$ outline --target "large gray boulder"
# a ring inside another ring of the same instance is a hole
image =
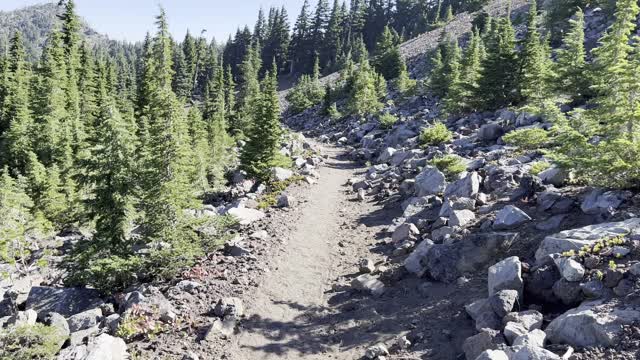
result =
[[[448,185],[445,189],[444,197],[450,197],[455,196],[461,198],[471,198],[479,192],[480,184],[482,180],[481,176],[476,172],[471,172],[461,179],[454,182]]]
[[[522,264],[517,256],[513,256],[505,259],[490,267],[488,271],[488,290],[489,296],[491,296],[502,290],[514,290],[518,291],[519,298],[522,302],[523,287],[522,270]]]
[[[544,184],[550,184],[559,187],[563,185],[569,178],[569,174],[566,170],[555,167],[550,167],[549,169],[545,170],[538,174],[538,176]]]
[[[567,344],[576,347],[611,347],[616,345],[619,341],[623,331],[623,325],[628,325],[640,321],[640,309],[631,307],[623,308],[612,307],[610,304],[604,304],[600,301],[595,301],[591,302],[585,302],[577,308],[568,311],[556,318],[549,324],[545,330],[548,340],[552,343],[558,343]]]
[[[478,138],[480,141],[489,142],[494,141],[504,134],[504,129],[500,124],[494,123],[489,123],[481,126],[478,132]]]
[[[593,245],[599,240],[628,234],[640,229],[640,218],[633,218],[621,222],[605,223],[595,225],[591,225],[581,228],[563,231],[545,238],[541,243],[536,252],[535,256],[538,263],[541,263],[548,255],[555,254],[559,254],[571,250],[578,250],[586,245]]]
[[[431,166],[427,166],[415,179],[415,185],[416,196],[420,196],[433,195],[441,193],[444,191],[447,184],[445,177],[445,175],[436,168]]]
[[[449,225],[451,226],[464,227],[469,224],[475,220],[475,215],[473,211],[469,210],[453,210],[451,215],[449,219]]]
[[[531,217],[529,216],[523,211],[517,207],[512,205],[507,205],[497,213],[493,228],[497,230],[502,230],[513,229],[518,227],[526,223],[531,220]]]
[[[500,333],[500,331],[490,330],[484,330],[477,334],[466,339],[463,344],[463,350],[467,360],[474,360],[486,350],[497,350],[507,346],[504,338]]]
[[[631,196],[631,192],[617,191],[604,191],[600,189],[594,189],[586,196],[581,205],[582,211],[586,214],[596,214],[607,211],[617,209],[625,200]]]
[[[26,309],[33,309],[41,316],[51,312],[59,313],[63,316],[68,317],[78,313],[98,307],[103,303],[99,292],[95,290],[82,288],[60,288],[36,286],[31,288],[26,303]]]
[[[67,319],[69,327],[70,332],[75,332],[89,328],[97,325],[101,323],[103,317],[102,312],[99,308],[95,308],[76,314],[72,316]]]

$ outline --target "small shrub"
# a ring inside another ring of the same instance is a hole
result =
[[[327,109],[327,114],[331,120],[336,121],[342,118],[343,116],[340,111],[339,111],[336,103],[334,101]]]
[[[164,324],[158,320],[159,316],[156,312],[147,310],[136,304],[126,314],[121,321],[116,331],[116,336],[123,338],[126,341],[130,341],[136,338],[146,338],[150,339],[159,333],[164,329]]]
[[[379,116],[379,118],[380,124],[382,128],[388,129],[392,128],[394,124],[398,121],[398,117],[390,113],[386,112]]]
[[[544,161],[537,161],[532,164],[530,172],[533,175],[538,175],[542,172],[550,168],[551,166],[552,165],[548,162]]]
[[[546,147],[550,141],[548,132],[546,130],[537,128],[531,128],[529,129],[523,129],[512,131],[502,137],[503,141],[509,145],[515,146],[522,150],[529,151],[538,150]]]
[[[454,155],[446,155],[441,157],[435,158],[429,162],[439,170],[445,174],[448,179],[452,179],[459,174],[466,170],[466,165],[461,157]]]
[[[273,206],[277,205],[277,197],[291,185],[295,183],[298,183],[304,180],[304,177],[300,175],[295,175],[288,179],[283,181],[272,182],[269,186],[268,192],[267,192],[260,197],[258,204],[258,209],[266,209]]]
[[[46,360],[55,358],[56,353],[60,350],[62,343],[67,339],[59,333],[57,328],[47,326],[38,323],[34,325],[22,325],[0,332],[0,359],[7,360]]]
[[[423,145],[430,146],[436,146],[441,144],[450,142],[452,140],[453,136],[452,132],[447,129],[446,125],[440,122],[438,122],[431,127],[425,128],[422,132],[420,136],[420,141]]]
[[[317,79],[308,75],[303,75],[295,86],[286,97],[287,101],[289,101],[291,110],[296,114],[304,111],[322,102],[325,96],[325,89]]]

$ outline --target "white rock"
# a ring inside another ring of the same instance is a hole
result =
[[[87,348],[87,355],[82,360],[124,360],[128,359],[127,348],[123,339],[114,337],[107,334],[102,334],[97,337],[90,339]]]
[[[514,340],[518,337],[524,335],[528,333],[528,331],[522,324],[514,322],[508,322],[505,326],[503,333],[504,333],[505,338],[509,344],[513,344]]]
[[[378,359],[382,356],[389,355],[389,351],[388,350],[384,344],[377,344],[373,346],[372,346],[367,349],[365,353],[365,358],[373,360]]]
[[[284,181],[292,177],[294,173],[291,170],[278,167],[274,167],[276,168],[271,169],[271,171],[273,178],[277,181]]]
[[[510,360],[562,360],[559,356],[543,348],[531,345],[528,345],[514,349],[516,352],[511,356]]]
[[[417,245],[413,252],[405,259],[404,263],[404,267],[410,272],[417,275],[418,277],[422,277],[427,269],[420,263],[422,259],[427,256],[429,251],[434,244],[432,240],[426,239]]]
[[[383,283],[375,277],[371,275],[367,274],[362,274],[354,279],[351,284],[354,288],[360,291],[368,292],[375,296],[379,296],[383,294],[385,290]]]
[[[241,207],[235,207],[227,210],[227,214],[234,216],[239,221],[240,225],[248,225],[254,222],[262,219],[265,217],[265,213],[259,210]]]
[[[418,228],[412,223],[404,223],[395,229],[392,235],[392,242],[397,243],[408,239],[412,236],[416,236],[420,234]]]
[[[482,178],[475,172],[471,172],[465,176],[465,177],[450,184],[446,187],[444,195],[446,197],[450,197],[455,196],[461,198],[471,198],[479,192],[479,189]]]
[[[475,360],[510,360],[509,357],[505,351],[501,350],[486,350],[478,356]]]

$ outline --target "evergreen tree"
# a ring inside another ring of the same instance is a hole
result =
[[[258,56],[256,48],[252,48],[248,53],[241,66],[241,80],[240,95],[238,103],[238,116],[234,125],[233,123],[233,134],[245,134],[254,121],[255,109],[260,93],[260,86],[258,73],[260,68],[260,57]]]
[[[254,41],[256,41],[260,43],[263,43],[266,38],[266,26],[264,12],[262,7],[261,7],[258,14],[258,19],[254,27],[253,37]]]
[[[492,32],[489,36],[487,44],[487,56],[482,65],[482,71],[478,89],[476,96],[479,100],[482,108],[487,109],[494,109],[510,105],[517,99],[518,63],[517,53],[515,47],[515,34],[509,18],[503,18],[494,22]]]
[[[309,5],[308,0],[305,0],[302,7],[301,12],[298,17],[294,26],[290,49],[289,50],[289,57],[291,61],[291,73],[298,72],[306,72],[306,66],[311,58],[311,25],[309,17]]]
[[[350,112],[359,116],[364,116],[378,112],[382,109],[383,105],[379,100],[382,94],[383,86],[387,85],[383,83],[384,78],[376,73],[374,69],[370,66],[369,62],[365,60],[359,67],[358,71],[352,72],[352,79],[348,81],[350,91],[348,105]]]
[[[374,56],[374,66],[377,72],[383,75],[388,80],[397,78],[401,74],[403,61],[398,45],[398,39],[392,33],[389,27],[385,26],[382,34],[377,44]]]
[[[220,91],[209,101],[213,102],[213,111],[209,111],[205,119],[207,137],[207,141],[209,146],[208,177],[210,185],[215,188],[223,184],[225,170],[230,160],[230,157],[227,148],[230,144],[230,139],[228,135],[227,130],[225,95],[224,91]]]
[[[189,126],[189,134],[191,141],[191,147],[193,155],[193,170],[192,179],[195,189],[202,193],[206,192],[209,188],[208,176],[209,166],[209,161],[211,161],[210,146],[209,147],[207,127],[202,114],[197,106],[192,106],[187,115],[187,122]]]
[[[254,116],[255,122],[248,132],[247,141],[241,153],[241,163],[244,170],[248,173],[261,179],[265,180],[269,177],[268,170],[271,167],[279,144],[282,131],[280,125],[280,110],[277,89],[277,79],[273,69],[266,75],[261,85],[262,93],[257,102],[254,108],[255,112]]]
[[[145,179],[142,206],[145,213],[145,235],[148,240],[161,240],[173,244],[171,251],[182,251],[181,246],[186,238],[181,232],[181,227],[185,220],[183,210],[193,205],[195,200],[189,175],[192,173],[190,144],[183,106],[171,89],[172,72],[172,42],[170,38],[165,12],[162,8],[157,20],[158,32],[153,40],[152,55],[154,65],[149,77],[143,80],[153,83],[149,111],[149,148],[145,166],[148,170],[147,178]],[[188,255],[177,252],[175,262]]]
[[[30,107],[29,84],[30,76],[24,47],[20,33],[16,33],[11,41],[7,66],[7,79],[5,83],[7,93],[2,105],[2,120],[7,130],[0,137],[2,153],[1,159],[3,163],[10,166],[13,171],[24,174],[28,161],[29,155],[33,150],[34,130],[34,123]]]
[[[16,254],[21,246],[25,243],[28,230],[32,223],[32,217],[30,211],[33,206],[32,201],[25,192],[23,187],[20,182],[12,178],[6,165],[0,175],[0,211],[3,215],[0,224],[0,258],[7,262],[14,263],[16,258],[21,254]]]
[[[320,58],[321,68],[326,62],[327,58],[326,54],[321,50],[325,48],[325,41],[329,20],[329,7],[328,0],[318,0],[313,21],[311,28],[311,47],[312,51],[317,52]]]
[[[342,50],[343,26],[344,19],[346,15],[343,11],[343,9],[338,0],[334,0],[334,3],[327,27],[326,39],[325,39],[323,52],[326,56],[327,66],[333,70],[337,69],[337,65],[339,62],[338,56]]]
[[[546,42],[542,40],[537,28],[537,10],[535,0],[531,0],[529,9],[527,25],[527,33],[525,38],[521,55],[522,62],[521,79],[519,83],[521,90],[521,95],[535,105],[539,106],[548,95],[551,89],[552,75],[552,64]]]
[[[449,4],[446,10],[444,18],[445,23],[447,23],[451,22],[454,18],[452,6],[453,5]]]
[[[575,101],[585,96],[589,91],[589,82],[586,75],[587,71],[586,54],[584,43],[585,39],[584,30],[585,23],[584,14],[580,8],[576,13],[574,18],[569,20],[570,24],[570,28],[564,38],[564,44],[563,48],[557,51],[557,70],[559,79],[558,86],[558,90],[565,94],[570,94]]]
[[[225,97],[224,101],[226,110],[226,117],[229,121],[233,121],[236,116],[236,86],[230,66],[227,66],[224,77],[224,91]]]
[[[474,29],[471,35],[471,39],[462,59],[461,80],[459,84],[461,88],[457,90],[460,94],[459,105],[458,110],[470,110],[475,109],[476,102],[475,95],[477,94],[482,70],[481,66],[484,59],[483,41],[478,29]]]
[[[172,84],[172,88],[175,93],[179,98],[186,99],[190,97],[191,91],[191,83],[189,71],[189,67],[187,63],[181,47],[176,46],[174,50],[174,60],[173,58],[175,76],[173,78]]]

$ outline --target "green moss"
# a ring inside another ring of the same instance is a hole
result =
[[[21,325],[11,329],[0,332],[0,360],[46,360],[55,358],[56,353],[60,350],[61,346],[65,339],[56,328],[39,324],[33,325]]]

